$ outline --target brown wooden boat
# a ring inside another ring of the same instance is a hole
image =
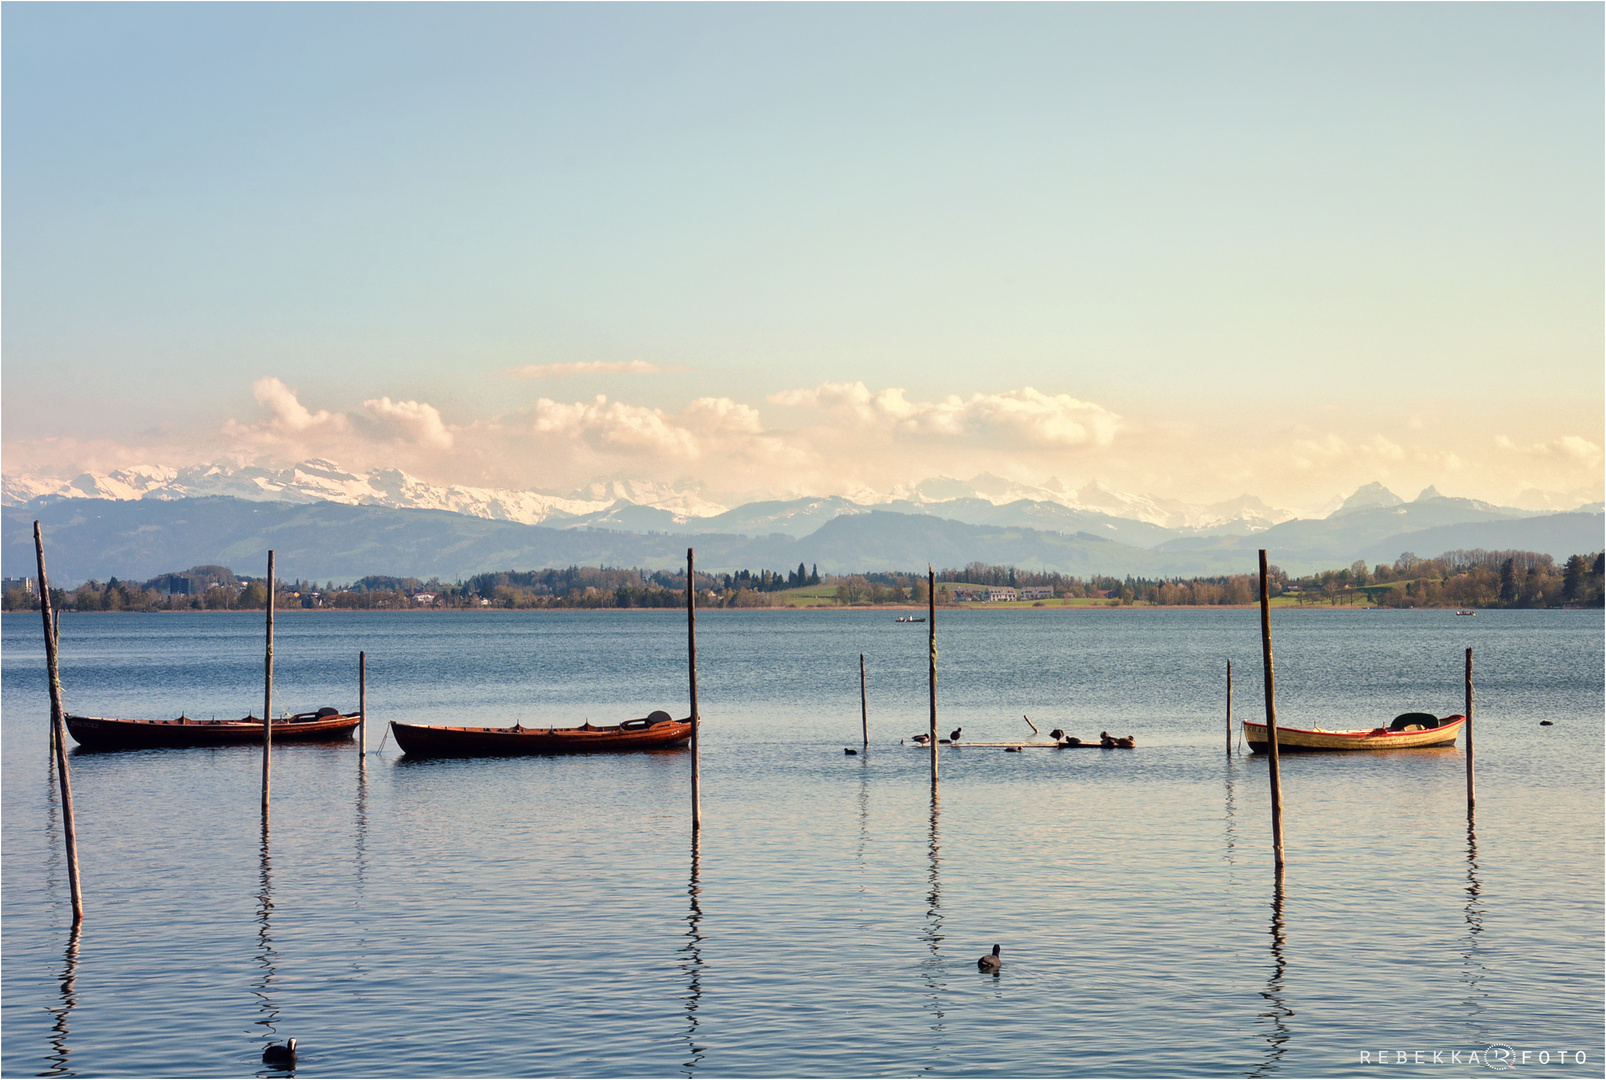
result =
[[[408,756],[424,757],[435,756],[452,757],[611,752],[663,749],[681,746],[691,739],[691,719],[675,720],[667,712],[656,711],[645,717],[609,726],[582,725],[576,728],[531,728],[520,725],[505,728],[412,725],[393,721],[390,726],[398,744]]]
[[[1454,744],[1467,717],[1457,714],[1441,718],[1424,713],[1407,713],[1397,717],[1388,728],[1338,730],[1289,728],[1277,725],[1278,752],[1351,751],[1415,749]],[[1266,724],[1243,721],[1245,737],[1253,754],[1269,753]]]
[[[237,720],[198,720],[184,716],[171,720],[151,720],[90,717],[69,715],[65,718],[68,732],[85,749],[128,749],[170,747],[209,747],[261,743],[263,732],[262,719],[250,716]],[[350,738],[362,719],[361,715],[347,715],[328,707],[313,711],[272,720],[272,742],[337,741]]]

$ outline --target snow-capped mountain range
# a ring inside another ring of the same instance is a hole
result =
[[[7,476],[0,480],[0,503],[13,506],[40,497],[127,500],[192,498],[214,496],[293,503],[329,502],[398,508],[442,510],[485,519],[554,526],[677,531],[720,531],[801,535],[838,516],[883,508],[993,524],[1020,524],[1049,529],[1105,525],[1104,534],[1122,531],[1114,522],[1134,523],[1183,534],[1255,532],[1295,516],[1291,512],[1270,507],[1251,495],[1212,505],[1193,505],[1123,493],[1094,482],[1074,491],[1051,481],[1049,486],[1024,485],[984,473],[966,481],[941,476],[887,492],[748,503],[734,508],[707,499],[695,486],[626,481],[598,482],[572,494],[432,484],[397,469],[377,469],[358,475],[324,459],[311,459],[285,469],[207,465],[187,467],[139,466],[103,473],[85,473],[72,479]]]
[[[210,465],[182,468],[142,466],[63,479],[8,476],[0,480],[0,503],[13,506],[36,499],[91,498],[127,501],[221,497],[297,504],[326,503],[446,511],[475,518],[568,529],[589,528],[615,531],[806,536],[835,518],[881,510],[938,517],[974,525],[1018,527],[1112,539],[1143,548],[1188,538],[1248,536],[1296,518],[1292,511],[1274,508],[1249,495],[1208,506],[1117,492],[1095,482],[1074,490],[1053,480],[1042,486],[1025,485],[985,473],[967,480],[941,476],[887,492],[750,502],[732,508],[710,499],[696,486],[627,481],[598,482],[572,494],[432,484],[394,468],[352,474],[329,460],[311,459],[285,469]],[[1401,506],[1403,499],[1375,482],[1324,508],[1317,518]],[[1516,518],[1527,514],[1469,500],[1455,500],[1480,514]],[[1441,497],[1431,488],[1418,501]]]

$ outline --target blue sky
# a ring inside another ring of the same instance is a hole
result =
[[[1313,506],[1377,478],[1409,497],[1422,487],[1535,507],[1601,498],[1603,403],[1603,7],[1589,4],[1185,5],[9,5],[3,9],[3,450],[7,475],[214,461],[288,463],[317,453],[355,469],[395,464],[435,481],[563,491],[605,477],[696,483],[725,498],[884,491],[941,473],[1112,487],[1204,503],[1250,491],[1277,505]]]

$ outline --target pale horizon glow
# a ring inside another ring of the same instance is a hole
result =
[[[210,464],[284,466],[319,457],[356,472],[398,467],[431,483],[568,494],[605,481],[679,485],[718,501],[896,493],[930,478],[987,475],[1054,492],[1101,488],[1204,506],[1248,495],[1307,513],[1376,480],[1408,499],[1425,488],[1525,509],[1563,509],[1600,500],[1606,427],[1602,10],[1598,5],[283,6],[9,5],[4,12],[3,472],[8,479]]]

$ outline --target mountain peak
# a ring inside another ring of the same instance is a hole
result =
[[[1421,492],[1417,497],[1416,502],[1422,502],[1445,497],[1437,491],[1436,487],[1430,485]]]
[[[1379,483],[1375,481],[1358,489],[1342,503],[1340,507],[1329,516],[1336,516],[1360,510],[1386,508],[1402,505],[1406,501]]]

